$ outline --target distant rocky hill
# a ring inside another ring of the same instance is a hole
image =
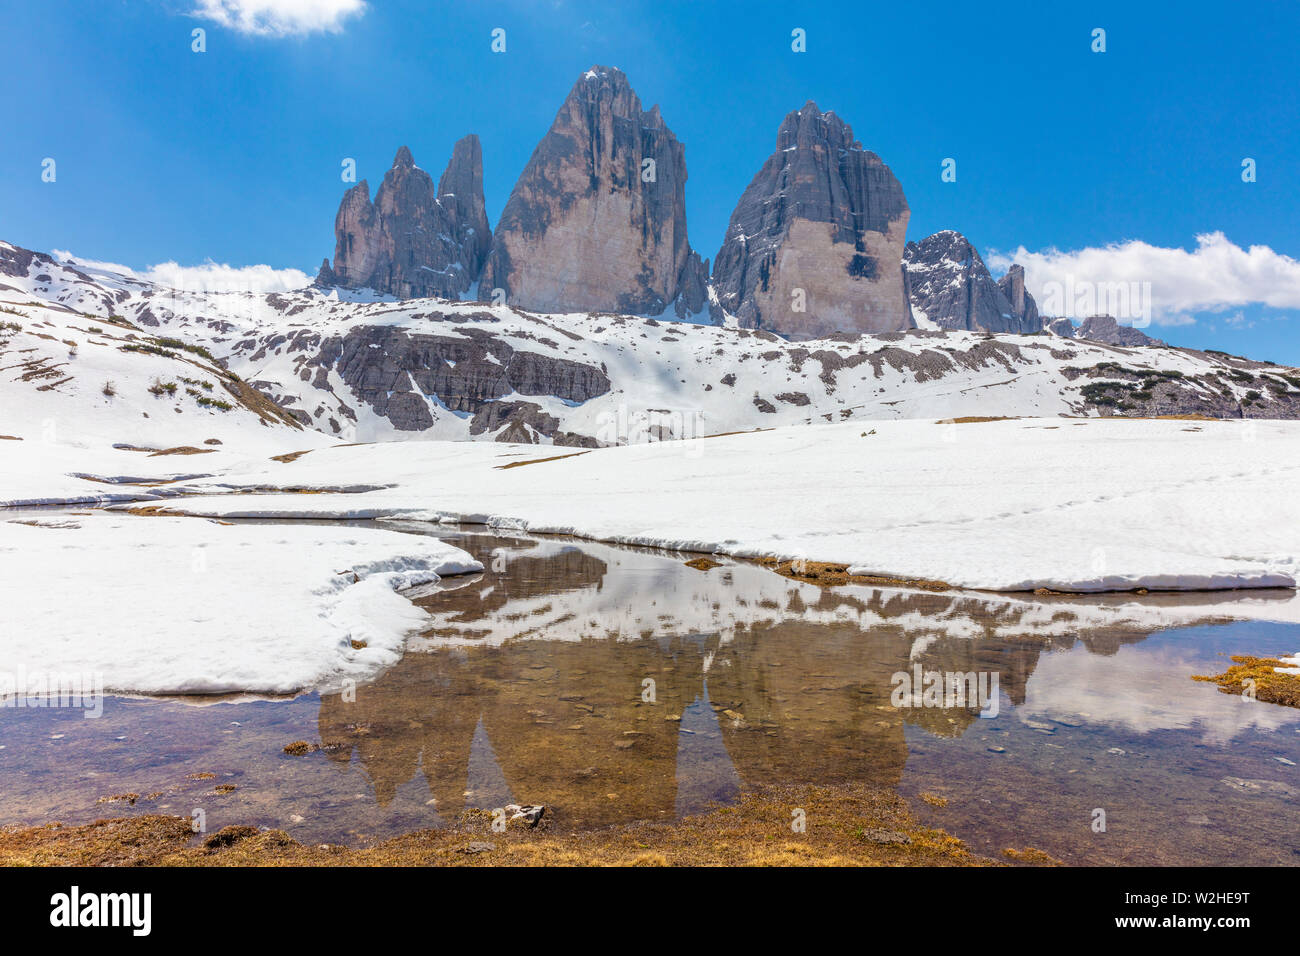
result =
[[[125,344],[154,345],[153,339],[179,341],[214,356],[209,366],[232,373],[305,425],[352,442],[401,437],[491,440],[586,446],[693,437],[778,425],[860,420],[866,433],[872,420],[914,417],[1200,415],[1218,418],[1300,418],[1300,370],[1219,353],[1157,345],[1118,346],[1044,331],[1032,334],[920,329],[789,341],[771,332],[598,313],[548,315],[501,306],[431,299],[397,302],[318,288],[283,294],[181,292],[0,243],[0,303],[44,303],[82,326],[110,331]],[[60,332],[21,319],[25,334],[44,335],[54,349]],[[0,409],[10,400],[12,384],[0,379]],[[225,389],[209,372],[203,380]],[[97,339],[82,351],[103,348]]]
[[[1078,327],[1073,327],[1069,319],[1056,319],[1051,324],[1052,331],[1064,336],[1101,342],[1129,347],[1164,345],[1162,341],[1147,335],[1138,329],[1121,325],[1114,317],[1107,315],[1096,315],[1085,318]]]

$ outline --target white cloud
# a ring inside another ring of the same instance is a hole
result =
[[[1025,268],[1026,286],[1041,304],[1047,284],[1078,284],[1149,283],[1153,321],[1165,325],[1183,324],[1191,320],[1189,313],[1224,310],[1257,303],[1281,309],[1300,309],[1300,261],[1258,244],[1245,249],[1228,240],[1222,231],[1197,235],[1195,250],[1154,246],[1136,239],[1073,251],[1062,251],[1052,248],[1036,253],[1021,247],[1010,253],[992,251],[986,259],[991,268],[1001,271],[1017,262]]]
[[[141,270],[110,262],[79,258],[65,250],[51,250],[52,255],[61,262],[89,272],[102,271],[132,277],[181,291],[200,292],[251,292],[261,294],[302,289],[311,283],[312,277],[296,268],[278,269],[263,264],[239,267],[209,261],[197,266],[183,266],[174,261],[160,263]]]
[[[346,20],[363,13],[366,8],[365,0],[197,0],[193,15],[245,34],[274,37],[309,34],[319,32],[339,32]]]
[[[1191,684],[1189,676],[1216,672],[1222,665],[1202,658],[1193,648],[1154,644],[1126,645],[1110,656],[1096,655],[1078,645],[1066,652],[1041,655],[1025,689],[1025,702],[1018,712],[1023,716],[1041,717],[1065,713],[1086,714],[1088,724],[1100,724],[1142,734],[1174,730],[1198,732],[1203,743],[1222,748],[1244,732],[1275,732],[1294,727],[1300,715],[1283,707],[1261,707],[1236,695],[1225,695],[1208,686]]]

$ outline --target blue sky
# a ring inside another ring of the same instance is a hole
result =
[[[321,30],[252,32],[210,13],[253,6],[312,8],[312,0],[150,0],[97,4],[52,1],[6,7],[0,49],[9,82],[0,103],[0,239],[141,267],[170,260],[314,269],[331,250],[344,156],[375,186],[402,143],[437,176],[459,136],[476,131],[483,143],[488,211],[494,223],[516,178],[579,73],[596,63],[622,67],[647,108],[655,102],[686,147],[688,222],[693,246],[713,258],[736,200],[769,153],[782,116],[810,99],[839,113],[900,178],[912,210],[909,239],[950,227],[964,232],[995,266],[1022,246],[1039,278],[1055,270],[1100,269],[1103,277],[1152,277],[1159,316],[1153,335],[1300,365],[1300,188],[1300,109],[1295,104],[1294,38],[1300,34],[1300,4],[1270,1],[1243,7],[1220,3],[952,3],[576,2],[373,2]],[[190,52],[193,28],[207,29],[207,53]],[[957,159],[957,183],[941,182],[940,162]],[[504,55],[489,50],[494,27],[508,31]],[[791,52],[790,31],[807,31],[807,53]],[[40,181],[45,156],[57,160],[57,182]],[[1258,181],[1242,183],[1241,161],[1255,158]],[[1091,52],[1091,31],[1106,29],[1106,53]],[[1223,233],[1197,256],[1197,235]]]

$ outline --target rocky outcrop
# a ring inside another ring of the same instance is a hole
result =
[[[599,442],[593,437],[560,430],[558,418],[544,412],[538,404],[530,402],[495,401],[483,405],[471,420],[469,431],[471,436],[493,433],[496,441],[538,444],[540,436],[550,438],[553,445],[592,448],[599,447]]]
[[[899,267],[910,212],[898,180],[876,154],[862,148],[848,125],[832,112],[822,113],[812,101],[786,116],[779,129],[775,151],[752,180],[732,214],[724,242],[716,258],[713,277],[720,309],[737,317],[742,327],[765,329],[800,339],[842,332],[884,332],[911,328]]]
[[[336,276],[331,266],[328,257],[323,259],[314,284],[319,287],[327,287],[334,286],[339,284]]]
[[[1042,321],[1036,304],[1031,294],[1025,289],[1024,268],[1018,264],[1012,264],[1005,275],[998,282],[998,286],[1011,307],[1011,318],[1021,326],[1020,331],[1031,333],[1041,331]]]
[[[1095,315],[1087,318],[1077,327],[1069,317],[1052,318],[1045,321],[1045,328],[1058,335],[1066,338],[1086,340],[1124,347],[1162,346],[1167,343],[1149,336],[1134,327],[1121,325],[1112,315]]]
[[[508,304],[536,311],[603,311],[656,316],[671,307],[680,318],[702,312],[706,307],[708,266],[688,246],[684,193],[687,178],[683,147],[665,123],[657,106],[645,112],[622,71],[597,65],[578,79],[518,180],[502,214],[480,286],[480,300],[489,301],[495,288],[503,290]]]
[[[477,136],[471,134],[460,139],[454,146],[451,158],[438,183],[438,201],[448,212],[457,231],[452,233],[462,251],[466,274],[478,280],[492,245],[493,237],[487,216],[484,195],[481,145]]]
[[[1024,333],[1037,333],[1042,325],[1035,302],[1024,286],[1023,268],[1014,264],[1001,281],[995,281],[974,246],[959,232],[945,229],[918,242],[908,242],[903,257],[904,278],[912,316],[919,328]]]
[[[425,334],[387,326],[361,326],[324,341],[314,362],[318,376],[331,367],[375,413],[388,418],[398,430],[421,431],[434,424],[431,405],[440,405],[452,412],[481,416],[488,405],[511,393],[527,396],[553,396],[569,403],[581,403],[608,392],[611,385],[602,369],[569,360],[518,350],[488,333],[467,332],[464,336]],[[477,418],[484,430],[519,419],[517,404]],[[535,417],[522,419],[541,432],[546,422]],[[552,430],[560,423],[551,418]]]
[[[1053,333],[1065,338],[1074,338],[1077,330],[1077,328],[1069,318],[1063,317],[1048,319],[1044,321],[1044,328]]]
[[[8,243],[0,242],[0,275],[4,275],[18,278],[26,278],[31,270],[33,261],[38,262],[49,257]]]
[[[1164,345],[1162,341],[1153,338],[1133,327],[1120,325],[1115,317],[1107,315],[1099,315],[1086,318],[1075,331],[1074,337],[1114,345],[1129,347]]]
[[[335,220],[336,251],[333,265],[323,264],[316,284],[371,289],[405,299],[432,296],[457,299],[471,289],[481,273],[491,240],[483,199],[481,149],[476,135],[460,139],[436,189],[428,172],[415,165],[409,148],[401,146],[372,203],[366,179],[346,191]]]

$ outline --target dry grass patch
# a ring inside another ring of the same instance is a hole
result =
[[[1166,420],[1209,421],[1229,421],[1238,419],[1223,419],[1198,413],[1184,413],[1182,414],[1170,414],[1146,416],[1105,415],[1095,419],[1099,421],[1143,421]]]
[[[123,509],[124,512],[135,516],[150,517],[189,517],[185,513],[162,506],[139,506]]]
[[[179,446],[177,447],[155,451],[150,454],[150,457],[167,456],[177,455],[182,456],[186,456],[212,453],[217,450],[213,448],[199,448],[192,446]]]
[[[490,814],[468,811],[447,829],[419,831],[366,848],[302,844],[282,831],[229,826],[198,843],[185,817],[152,816],[100,821],[80,827],[51,826],[0,830],[0,865],[142,865],[229,866],[271,865],[626,866],[716,865],[721,866],[903,865],[914,866],[997,866],[998,862],[972,854],[961,840],[919,823],[896,793],[854,785],[831,787],[783,787],[746,795],[737,806],[722,807],[672,823],[641,823],[583,832],[559,833],[545,827],[510,826],[504,833],[492,832]],[[792,820],[806,819],[806,832],[794,832]],[[1043,858],[1018,857],[1022,862],[1050,862],[1044,853]]]
[[[0,864],[11,866],[126,866],[149,865],[185,847],[193,833],[188,819],[170,816],[149,815],[131,818],[98,820],[90,824],[74,827],[56,823],[30,828],[5,828],[0,831]]]
[[[270,460],[286,463],[290,463],[309,453],[310,449],[291,453],[281,454],[283,455],[272,456]]]
[[[1194,675],[1192,680],[1216,684],[1224,694],[1245,695],[1250,688],[1255,698],[1261,701],[1300,708],[1300,676],[1276,673],[1275,668],[1285,666],[1279,660],[1242,655],[1231,656],[1232,665],[1224,673],[1212,676]]]
[[[950,590],[952,586],[945,582],[931,580],[868,574],[849,574],[847,564],[810,561],[801,559],[785,560],[774,558],[758,559],[760,564],[771,568],[782,576],[823,586],[835,586],[849,584],[904,587],[936,591]]]
[[[771,427],[757,427],[747,430],[737,430],[700,436],[700,438],[705,439],[757,433],[762,432],[773,431]]]
[[[107,803],[124,802],[130,805],[134,805],[139,798],[139,793],[130,792],[126,793],[99,797],[96,803]]]
[[[587,454],[590,451],[581,451],[581,452],[536,459],[532,459],[508,463],[504,465],[496,466],[496,470],[505,470],[533,464],[560,460]]]
[[[1027,847],[1021,851],[1014,848],[1003,849],[1003,855],[1018,862],[1039,866],[1065,866],[1062,861],[1041,850],[1031,847]]]
[[[703,556],[689,561],[684,562],[685,566],[702,571],[706,571],[721,566],[721,563],[707,556]]]

